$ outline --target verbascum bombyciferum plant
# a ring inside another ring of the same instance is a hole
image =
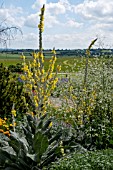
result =
[[[20,76],[22,77],[21,78],[24,82],[24,89],[26,93],[28,93],[29,96],[32,102],[32,112],[33,112],[39,116],[45,113],[46,111],[46,106],[48,103],[48,98],[56,86],[57,80],[58,82],[57,73],[61,70],[61,66],[59,64],[56,68],[56,72],[53,74],[56,58],[56,53],[54,48],[52,51],[53,55],[50,61],[49,67],[47,71],[48,72],[45,72],[44,65],[44,58],[42,44],[42,34],[44,30],[44,17],[45,5],[43,5],[42,9],[41,7],[40,22],[38,26],[39,30],[39,52],[37,53],[34,52],[32,55],[33,57],[33,61],[30,63],[26,64],[24,55],[22,55],[23,61],[23,70],[24,74]],[[27,103],[26,98],[24,98],[26,104],[27,106]]]

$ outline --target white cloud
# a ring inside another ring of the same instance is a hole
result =
[[[47,2],[47,0],[36,0],[34,4],[32,6],[33,9],[40,9],[43,5],[44,4],[48,3]]]
[[[52,44],[51,48],[54,47],[57,49],[67,48],[67,49],[71,48],[69,49],[84,48],[82,47],[87,48],[92,39],[87,36],[87,34],[83,33],[76,33],[70,34],[66,33],[68,34],[57,34],[50,36],[52,35],[45,35],[44,40],[44,45],[46,48],[50,48],[51,43]]]
[[[66,10],[64,6],[63,7],[63,3],[62,5],[59,1],[58,3],[50,3],[46,5],[46,10],[52,14],[54,15],[63,14],[67,11]]]
[[[68,0],[59,0],[59,1],[65,8],[65,9],[70,11],[72,9],[72,5],[70,4]]]
[[[39,9],[43,6],[44,3],[45,5],[45,27],[49,28],[59,24],[61,26],[64,24],[60,23],[59,18],[58,20],[58,15],[66,14],[67,11],[71,10],[71,5],[68,0],[60,0],[56,3],[51,3],[53,2],[47,3],[47,1],[45,0],[36,0],[34,4],[33,3],[32,8],[37,9]],[[39,16],[40,10],[39,11],[39,12],[34,14],[30,14],[26,19],[25,24],[24,22],[25,26],[32,27],[37,27],[37,25],[39,22]],[[73,21],[69,21],[69,22],[65,24],[70,24],[71,27],[78,27],[79,25],[79,24]]]
[[[25,26],[36,28],[38,26],[39,18],[39,14],[37,13],[33,14],[32,14],[27,17],[24,23]]]
[[[74,5],[74,9],[75,13],[79,14],[85,18],[87,19],[96,20],[101,20],[107,22],[109,21],[109,16],[111,21],[112,18],[113,20],[113,1],[111,0],[85,0],[84,2],[75,6]]]
[[[89,37],[92,31],[96,36],[96,34],[100,34],[104,35],[112,31],[113,25],[113,0],[84,0],[83,3],[78,4],[73,6],[73,9],[75,13],[75,15],[78,15],[82,20],[83,23],[84,21],[84,30],[87,29],[89,30]]]
[[[37,28],[39,21],[39,13],[34,13],[36,14],[32,14],[27,17],[24,23],[24,25],[30,27]],[[52,15],[51,14],[46,12],[45,17],[45,27],[49,28],[57,24],[60,24],[59,21],[58,21],[56,16]]]
[[[18,48],[19,49],[20,48],[25,49],[23,48],[27,49],[25,48],[33,49],[37,49],[38,47],[38,41],[37,36],[38,38],[37,34],[30,32],[31,33],[27,33],[22,36],[17,35],[16,39],[15,39],[11,41],[10,40],[10,44],[9,48]]]
[[[58,0],[58,2],[57,3],[49,0],[35,0],[35,2],[32,6],[33,9],[36,9],[37,13],[31,13],[33,12],[29,10],[29,15],[25,18],[24,12],[23,12],[22,8],[16,7],[18,8],[14,8],[13,6],[6,9],[0,9],[0,21],[1,19],[5,19],[7,18],[8,23],[12,23],[10,24],[19,26],[18,25],[24,29],[25,34],[23,35],[23,39],[19,38],[13,43],[13,46],[20,48],[38,48],[38,44],[37,39],[38,35],[35,34],[34,31],[36,32],[36,30],[31,28],[36,28],[38,31],[37,26],[39,22],[39,17],[40,9],[44,3],[45,5],[45,28],[46,28],[43,36],[44,40],[43,41],[44,48],[53,48],[53,47],[61,49],[62,48],[87,48],[92,40],[97,37],[95,36],[97,35],[106,37],[106,43],[112,44],[113,40],[113,33],[112,35],[113,27],[113,0],[85,0],[77,5],[72,5],[70,1],[68,0]],[[23,27],[28,25],[28,28]],[[48,30],[50,29],[51,31]]]
[[[48,14],[45,16],[45,27],[48,27],[49,28],[54,26],[58,24],[60,24],[60,23],[57,18],[56,16],[49,14],[51,13],[46,13]]]
[[[84,23],[75,22],[77,21],[71,19],[69,20],[64,24],[65,26],[74,28],[78,28],[84,25],[82,24]]]
[[[22,27],[24,22],[24,17],[20,16],[17,15],[24,13],[23,12],[22,8],[18,7],[16,8],[12,6],[9,8],[1,8],[0,11],[0,22],[4,22],[8,24],[9,25],[17,26],[18,27]]]
[[[29,41],[33,42],[31,41],[37,41],[37,34],[30,32],[32,33],[29,33],[23,36],[23,40],[28,42]]]
[[[33,9],[40,9],[43,5],[44,3],[46,8],[46,9],[49,13],[53,14],[52,13],[56,15],[65,13],[67,9],[68,10],[71,10],[71,6],[68,0],[60,0],[56,3],[50,2],[51,3],[47,3],[47,0],[36,0],[34,4],[32,6]]]

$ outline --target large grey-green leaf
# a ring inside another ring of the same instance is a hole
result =
[[[10,135],[11,139],[9,143],[14,149],[17,153],[19,152],[20,148],[22,149],[26,152],[28,152],[28,143],[26,139],[24,138],[26,137],[21,136],[23,137],[19,137],[18,133],[15,132],[11,132],[11,137]]]
[[[30,154],[28,152],[26,156],[32,160],[32,161],[37,162],[36,158],[36,154]]]
[[[0,165],[4,165],[5,163],[9,164],[13,162],[13,160],[17,159],[15,158],[16,156],[12,154],[7,152],[7,151],[1,149],[3,148],[0,148]]]
[[[2,150],[7,152],[8,154],[12,155],[16,155],[16,154],[12,147],[8,146],[4,146],[3,148],[2,146]]]
[[[48,147],[49,143],[48,145],[48,138],[40,132],[37,132],[34,136],[33,148],[34,148],[36,155],[37,159],[37,163],[38,161],[39,163],[42,156],[45,152]]]
[[[12,167],[8,167],[4,169],[7,170],[18,170]]]

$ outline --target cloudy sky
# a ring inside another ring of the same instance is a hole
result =
[[[15,39],[8,44],[8,48],[31,48],[35,49],[38,48],[38,30],[37,26],[39,22],[39,17],[40,9],[44,3],[46,8],[45,13],[45,29],[43,35],[43,49],[51,49],[54,47],[57,49],[80,49],[87,48],[90,43],[94,38],[98,37],[99,39],[97,46],[113,47],[113,0],[0,0],[1,7],[0,10],[0,22],[5,21],[8,25],[20,27],[23,33],[23,37],[19,32]]]

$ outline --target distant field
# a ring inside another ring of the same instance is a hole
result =
[[[58,57],[55,65],[56,68],[56,65],[61,65],[62,69],[62,72],[72,72],[70,73],[77,71],[82,70],[80,69],[84,69],[85,65],[85,60],[87,60],[83,57],[75,57],[77,56],[73,57],[66,56],[64,57]],[[17,63],[21,63],[23,62],[21,58],[20,59],[20,55],[16,54],[6,54],[0,53],[0,63],[2,63],[6,66],[12,65],[16,65]],[[108,60],[106,59],[90,58],[89,61],[89,65],[93,65],[92,66],[96,64],[100,63],[100,61],[104,60]],[[51,57],[49,58],[47,55],[47,59],[45,56],[45,60],[44,67],[45,65],[45,70],[47,70],[49,65],[49,61]],[[26,55],[26,62],[31,61],[32,59],[32,55],[31,57],[28,53],[28,55]]]
[[[73,64],[75,63],[76,67],[75,69],[77,72],[78,67],[81,67],[83,64],[83,59],[79,58],[64,56],[66,57],[60,57],[62,58],[58,57],[55,65],[55,66],[57,65],[61,65],[62,67],[62,71],[67,71],[71,69],[72,69]],[[16,54],[4,54],[0,53],[0,63],[2,63],[6,66],[12,65],[16,65],[18,63],[22,63],[22,58],[21,60],[20,55]],[[45,69],[46,71],[49,65],[49,61],[51,58],[50,56],[50,59],[48,55],[47,58],[45,56]],[[30,61],[32,60],[32,56],[28,55],[26,57],[26,62]]]

